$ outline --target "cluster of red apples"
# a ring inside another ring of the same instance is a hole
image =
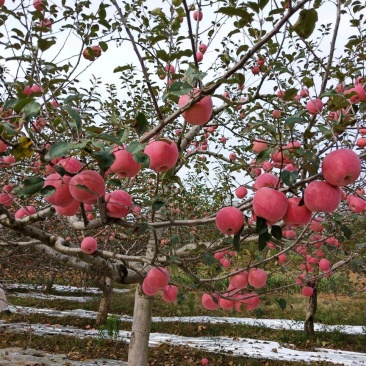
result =
[[[163,300],[169,303],[176,301],[178,293],[178,289],[176,286],[168,284],[170,280],[170,275],[167,269],[162,267],[153,267],[148,273],[144,280],[142,284],[142,289],[145,294],[149,296],[152,296],[156,294],[160,291],[162,291],[162,296]]]
[[[347,149],[340,149],[331,152],[323,159],[322,168],[323,180],[312,181],[306,188],[304,194],[304,204],[301,204],[301,198],[297,197],[287,198],[284,192],[278,189],[281,184],[278,177],[270,173],[261,174],[257,179],[254,185],[255,192],[252,203],[253,212],[256,217],[260,217],[266,220],[270,224],[274,224],[282,219],[287,226],[303,226],[310,222],[311,218],[313,212],[319,212],[330,213],[336,210],[340,203],[342,198],[343,192],[340,187],[355,183],[361,172],[361,163],[359,157],[354,151]],[[216,214],[216,226],[223,233],[229,235],[233,235],[239,232],[244,224],[244,217],[241,211],[235,207],[224,207]],[[361,198],[357,196],[352,196],[349,200],[350,207],[355,212],[362,212],[365,208],[365,201]],[[240,197],[245,197],[246,190],[239,191]]]

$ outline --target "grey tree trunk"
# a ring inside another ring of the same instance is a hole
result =
[[[148,346],[150,331],[153,301],[153,297],[148,297],[143,293],[140,284],[136,289],[135,296],[133,320],[129,350],[128,359],[128,366],[146,366],[147,364]]]
[[[106,323],[107,318],[110,305],[112,299],[113,289],[113,284],[111,279],[110,278],[106,278],[106,282],[105,286],[101,286],[102,292],[102,298],[99,307],[96,321],[96,325],[99,326]]]
[[[313,289],[313,294],[310,296],[308,305],[306,309],[306,316],[304,325],[304,329],[308,336],[313,337],[314,335],[314,322],[315,316],[317,309],[317,285],[316,283],[311,286]]]

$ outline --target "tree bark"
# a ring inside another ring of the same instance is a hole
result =
[[[310,296],[308,305],[306,309],[306,317],[304,325],[304,329],[308,336],[313,337],[314,335],[314,322],[315,314],[317,310],[317,285],[316,283],[311,285],[313,289],[313,294]]]
[[[146,366],[147,364],[148,347],[152,312],[153,297],[148,297],[143,293],[140,284],[136,289],[135,298],[133,319],[128,358],[128,366]]]
[[[107,277],[106,281],[106,285],[102,287],[102,298],[100,303],[96,320],[96,326],[99,326],[106,323],[107,318],[110,305],[112,299],[113,289],[113,284],[111,279]]]

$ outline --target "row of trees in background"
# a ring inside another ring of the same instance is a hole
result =
[[[106,319],[113,283],[138,284],[128,365],[146,365],[147,349],[153,296],[160,291],[167,302],[193,289],[202,291],[202,306],[207,309],[253,310],[259,306],[261,293],[278,290],[265,285],[268,278],[279,272],[286,273],[309,299],[305,330],[312,335],[318,280],[351,267],[355,271],[364,272],[365,247],[361,235],[352,236],[352,231],[362,232],[365,208],[365,108],[366,102],[364,5],[359,1],[302,1],[282,3],[264,0],[244,2],[174,0],[151,4],[147,1],[119,2],[63,1],[37,0],[15,4],[7,0],[1,2],[0,15],[2,26],[0,145],[1,174],[0,213],[3,253],[9,253],[8,248],[25,248],[61,265],[91,275],[104,291],[98,322]],[[114,83],[104,84],[114,71]],[[353,30],[346,38],[342,29]]]

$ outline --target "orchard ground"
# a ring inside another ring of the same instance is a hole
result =
[[[271,329],[264,326],[259,326],[182,322],[152,322],[151,333],[166,333],[189,337],[208,337],[225,336],[235,339],[242,337],[268,341],[276,341],[285,346],[300,350],[311,351],[318,347],[340,349],[349,351],[364,352],[366,339],[366,315],[365,311],[366,293],[359,293],[350,299],[340,288],[338,294],[331,293],[330,280],[323,279],[319,287],[320,291],[316,323],[335,324],[341,326],[347,324],[360,325],[365,328],[365,335],[348,335],[340,331],[328,332],[316,332],[314,339],[308,338],[304,331]],[[0,343],[0,347],[29,347],[48,352],[66,354],[70,359],[79,361],[102,358],[127,360],[127,344],[104,338],[84,340],[69,336],[56,335],[48,336],[37,336],[28,332],[22,333],[6,332]],[[287,307],[282,311],[276,300],[279,294],[263,295],[260,308],[255,311],[242,313],[221,310],[209,312],[201,308],[199,294],[189,293],[183,301],[168,304],[162,300],[160,295],[155,296],[153,316],[157,317],[206,315],[225,317],[251,317],[256,318],[304,320],[307,299],[298,292],[287,294]],[[149,365],[199,365],[202,357],[210,359],[210,365],[301,365],[306,363],[291,362],[246,358],[205,352],[191,348],[166,345],[149,348]],[[47,324],[51,327],[73,326],[83,330],[97,328],[93,319],[75,316],[59,317],[51,317],[44,314],[13,313],[11,314],[1,313],[0,320],[10,323],[27,322],[31,324]],[[78,301],[63,300],[58,297],[56,301],[51,299],[17,296],[16,292],[26,294],[31,291],[26,289],[13,289],[9,286],[7,293],[8,302],[15,307],[29,306],[41,309],[73,310],[80,309],[81,305]],[[127,292],[114,292],[110,310],[110,314],[133,316],[134,289]],[[81,291],[76,293],[70,289],[70,292],[51,290],[42,295],[74,296],[94,296],[82,305],[83,310],[98,311],[99,295]],[[120,322],[120,330],[131,330],[131,321]],[[335,279],[342,289],[342,275],[338,275]],[[38,279],[36,288],[42,289],[42,280]],[[317,365],[329,365],[325,361]],[[284,278],[277,278],[279,282]],[[90,285],[84,282],[84,286]]]

